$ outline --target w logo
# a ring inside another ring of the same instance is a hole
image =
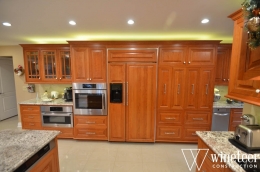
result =
[[[210,149],[181,149],[187,165],[190,171],[191,171],[194,165],[196,165],[196,166],[199,172],[200,170],[200,169],[206,157],[209,150]],[[203,158],[201,162],[197,162],[197,158],[200,153],[200,157],[202,155]],[[192,162],[189,162],[188,160],[190,156],[192,160]]]

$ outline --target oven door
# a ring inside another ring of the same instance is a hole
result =
[[[74,107],[73,105],[74,110],[74,114],[79,115],[107,115],[106,100],[106,90],[72,90],[74,91],[73,95],[73,99]]]
[[[45,127],[73,127],[73,118],[72,113],[46,113],[44,112],[40,115],[42,115],[42,126]]]

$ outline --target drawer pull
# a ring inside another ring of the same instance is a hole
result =
[[[196,133],[192,133],[193,136],[197,136],[197,134]]]
[[[166,135],[175,135],[175,133],[173,132],[165,132]]]
[[[27,110],[32,110],[34,108],[27,108]]]
[[[97,122],[93,121],[88,121],[85,123],[90,124],[95,124]]]
[[[97,133],[93,132],[86,132],[86,134],[95,135]]]
[[[33,116],[29,116],[28,118],[33,119],[34,117]]]
[[[202,118],[193,118],[194,121],[202,121],[204,119]]]
[[[29,124],[30,126],[34,126],[36,124],[30,123]]]
[[[171,120],[175,120],[177,118],[167,117],[164,119]]]

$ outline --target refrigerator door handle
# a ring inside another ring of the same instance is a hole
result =
[[[128,82],[126,82],[126,104],[128,107]]]

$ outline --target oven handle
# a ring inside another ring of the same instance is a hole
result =
[[[73,114],[71,113],[48,113],[42,112],[41,115],[44,116],[70,116]]]
[[[105,110],[105,97],[103,93],[102,95],[102,103],[103,101],[102,106],[102,110]]]

